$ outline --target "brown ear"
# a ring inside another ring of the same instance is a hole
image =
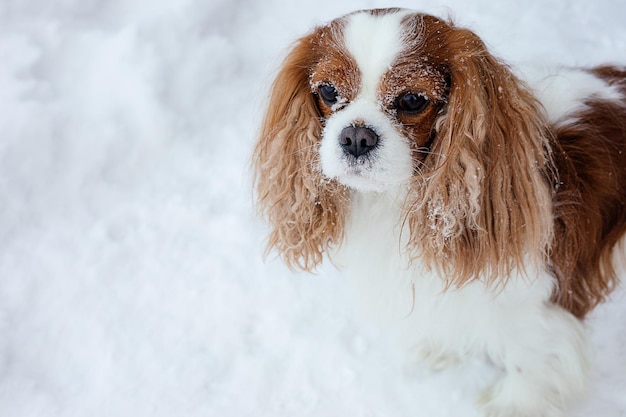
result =
[[[318,150],[322,128],[320,117],[309,83],[310,74],[317,61],[317,31],[297,43],[290,52],[272,86],[267,109],[262,125],[261,132],[253,153],[253,165],[259,213],[268,220],[271,229],[266,250],[277,249],[288,266],[312,271],[322,260],[322,254],[330,246],[339,242],[343,234],[345,189],[336,182],[323,177],[319,164]]]
[[[424,177],[418,179],[408,203],[408,221],[411,233],[409,248],[415,257],[420,256],[430,265],[441,270],[451,285],[461,285],[470,280],[482,278],[492,282],[498,277],[508,277],[515,267],[523,268],[529,262],[544,263],[552,236],[552,213],[550,184],[551,164],[547,135],[540,106],[524,84],[513,75],[509,69],[490,54],[481,40],[472,32],[438,22],[441,27],[425,39],[426,48],[434,49],[448,67],[450,86],[447,108],[435,126],[436,134],[429,157],[424,161]]]

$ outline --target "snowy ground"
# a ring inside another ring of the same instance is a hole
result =
[[[382,337],[355,321],[343,279],[329,266],[314,276],[293,273],[271,258],[265,263],[260,257],[265,228],[253,216],[247,164],[268,86],[288,44],[312,26],[354,9],[398,5],[449,16],[478,32],[497,54],[509,60],[585,65],[611,61],[626,62],[626,4],[621,0],[511,0],[451,0],[445,5],[432,1],[351,1],[161,0],[0,0],[0,416],[132,416],[413,417],[476,416],[471,397],[488,376],[480,364],[469,364],[441,374],[407,374]],[[588,320],[595,351],[589,397],[578,404],[573,417],[626,416],[626,299],[623,288]]]

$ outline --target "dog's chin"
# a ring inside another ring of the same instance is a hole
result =
[[[384,192],[390,190],[394,186],[391,184],[374,182],[361,176],[355,175],[347,176],[338,179],[340,183],[355,191],[366,192]]]
[[[362,168],[357,166],[343,168],[341,173],[334,172],[327,177],[333,178],[350,189],[359,192],[376,192],[380,193],[397,190],[399,186],[409,181],[410,178],[390,178],[380,174],[374,170]]]

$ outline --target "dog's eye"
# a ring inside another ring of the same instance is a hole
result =
[[[326,105],[331,106],[337,103],[338,99],[338,93],[334,86],[328,84],[324,84],[319,87],[319,94],[322,99]]]
[[[396,108],[400,111],[406,113],[418,113],[422,111],[427,107],[429,103],[429,99],[425,95],[412,93],[404,93],[397,98],[396,103]]]

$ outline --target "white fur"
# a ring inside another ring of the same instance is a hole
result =
[[[373,16],[368,13],[358,13],[350,16],[344,32],[345,46],[357,63],[361,73],[362,83],[359,96],[370,101],[377,101],[377,87],[381,77],[389,68],[403,47],[402,41],[401,20],[410,11],[400,11],[402,12],[378,16]]]
[[[346,273],[353,287],[362,311],[385,327],[394,329],[398,339],[411,355],[438,367],[452,358],[471,356],[486,357],[503,370],[502,377],[482,398],[484,415],[490,417],[563,417],[565,403],[583,390],[586,367],[586,351],[583,325],[569,313],[549,301],[555,281],[546,269],[514,274],[503,288],[496,290],[478,281],[459,288],[444,289],[443,278],[415,262],[409,264],[404,249],[409,232],[402,229],[403,183],[411,177],[413,166],[408,139],[403,137],[381,108],[377,94],[380,79],[402,49],[400,23],[403,13],[375,17],[363,13],[350,16],[345,31],[345,45],[356,61],[362,74],[362,84],[358,97],[329,118],[325,127],[320,152],[322,169],[327,176],[335,178],[352,188],[351,209],[344,242],[331,258]],[[559,72],[555,77],[537,77],[535,86],[553,120],[565,120],[568,113],[580,107],[583,98],[591,93],[613,98],[615,91],[584,74]],[[345,156],[338,143],[341,130],[357,121],[373,129],[381,137],[380,146],[356,164]]]
[[[497,291],[478,282],[445,291],[442,278],[417,263],[409,265],[403,250],[402,236],[408,236],[408,230],[401,234],[400,206],[403,196],[400,188],[389,193],[353,192],[351,214],[344,243],[333,257],[335,264],[345,272],[357,297],[359,309],[366,315],[394,333],[407,354],[435,367],[468,356],[487,358],[503,370],[502,378],[481,398],[486,416],[517,417],[563,417],[563,404],[583,391],[586,367],[585,335],[582,323],[567,312],[549,302],[554,283],[551,275],[545,271],[538,271],[531,277],[520,274],[513,276],[504,288]]]
[[[379,108],[376,103],[362,98],[359,98],[328,119],[323,134],[323,139],[320,146],[320,154],[322,169],[325,175],[332,178],[338,178],[343,183],[356,189],[374,191],[381,191],[392,185],[408,180],[411,176],[413,171],[413,161],[410,148],[407,139],[400,135],[387,117]],[[345,155],[339,144],[338,140],[340,133],[344,128],[353,124],[355,120],[361,120],[378,134],[380,138],[380,145],[368,155],[359,157],[357,163],[350,163],[350,158]]]
[[[585,108],[585,100],[591,99],[601,99],[619,101],[623,99],[623,95],[616,86],[611,86],[603,80],[588,72],[581,69],[567,68],[524,67],[521,72],[521,77],[526,80],[546,110],[549,120],[556,125],[567,124],[576,120],[573,116],[577,112]]]
[[[338,110],[327,120],[320,147],[320,157],[322,170],[326,176],[339,179],[343,183],[356,189],[380,191],[409,179],[413,172],[413,163],[409,143],[395,128],[393,122],[383,110],[378,95],[378,86],[381,78],[391,65],[402,48],[400,22],[405,13],[398,13],[375,17],[364,12],[349,17],[344,34],[346,47],[357,63],[361,74],[361,83],[359,93],[355,100]],[[357,121],[375,131],[380,137],[379,146],[367,155],[359,157],[356,162],[345,155],[339,144],[340,133],[346,127],[354,125]]]

